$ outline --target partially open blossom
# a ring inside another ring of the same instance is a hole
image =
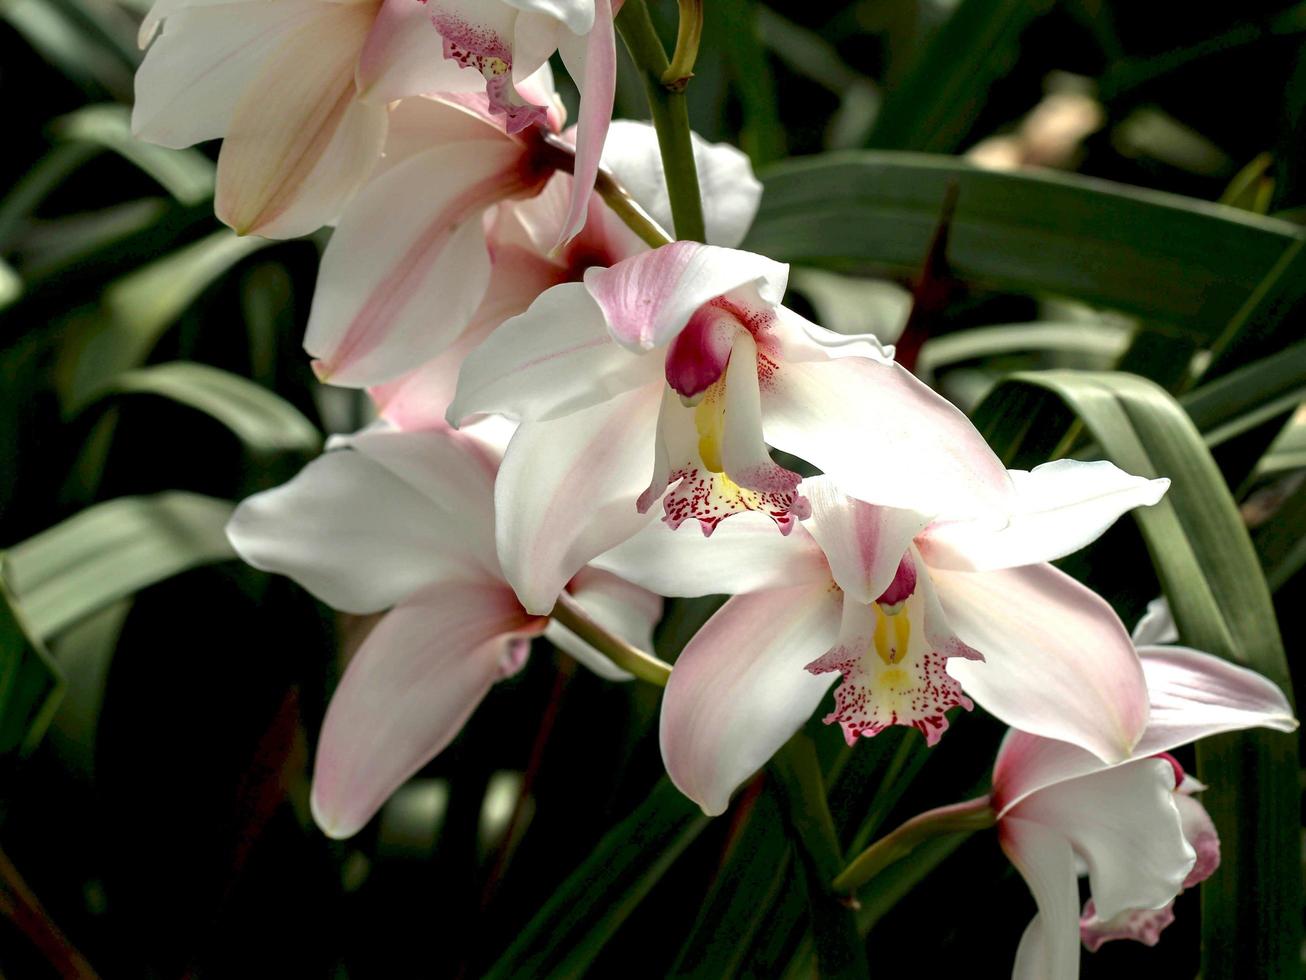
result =
[[[1073,745],[1013,730],[1004,741],[995,764],[992,804],[997,813],[1001,846],[1028,884],[1039,910],[1022,937],[1013,974],[1016,980],[1078,977],[1080,939],[1092,951],[1108,940],[1130,938],[1152,945],[1173,918],[1173,898],[1217,870],[1220,846],[1214,825],[1193,794],[1205,787],[1185,775],[1168,751],[1203,737],[1259,726],[1289,733],[1298,727],[1286,699],[1276,686],[1258,674],[1204,653],[1179,647],[1142,647],[1138,649],[1148,686],[1151,719],[1131,755],[1112,766]],[[1077,862],[1086,867],[1091,898],[1080,912]]]
[[[525,420],[510,445],[499,481],[501,559],[526,608],[541,608],[549,592],[592,557],[633,535],[660,502],[667,524],[696,523],[708,534],[734,514],[760,510],[785,534],[809,511],[794,473],[771,460],[768,444],[824,469],[859,499],[1004,521],[1013,490],[1005,469],[962,413],[912,376],[871,336],[847,337],[824,330],[781,305],[788,267],[752,253],[680,241],[585,274],[584,283],[562,284],[542,294],[527,312],[502,325],[465,361],[450,421],[492,411]]]
[[[560,237],[564,241],[579,231],[584,222],[589,192],[594,184],[612,112],[616,80],[616,56],[613,17],[615,4],[610,0],[424,0],[426,9],[443,42],[443,55],[454,63],[478,71],[483,77],[491,111],[503,118],[508,133],[516,133],[543,121],[548,109],[520,87],[520,82],[535,73],[556,49],[580,91],[575,188]]]
[[[344,612],[362,614],[384,612],[350,662],[328,708],[321,733],[314,772],[312,807],[316,821],[330,836],[345,837],[357,832],[397,788],[451,741],[494,683],[522,667],[532,637],[543,633],[609,679],[629,677],[566,630],[524,610],[501,575],[495,553],[492,502],[497,450],[481,439],[444,428],[403,433],[382,426],[340,440],[286,485],[248,498],[236,510],[227,532],[238,553],[253,566],[289,575],[323,601]],[[569,592],[599,623],[644,647],[662,610],[659,598],[602,570],[584,569],[566,585]]]
[[[1087,757],[1118,761],[1129,756],[1147,723],[1147,692],[1131,639],[1107,602],[1046,562],[1085,546],[1129,508],[1156,503],[1168,483],[1132,477],[1106,462],[1061,461],[1011,474],[1016,492],[1005,528],[986,520],[937,518],[916,511],[868,505],[843,495],[827,476],[803,482],[799,488],[811,502],[812,516],[783,540],[754,515],[726,523],[710,542],[693,532],[652,525],[594,563],[666,595],[735,593],[686,647],[667,686],[661,721],[662,753],[673,781],[711,815],[724,811],[730,795],[796,731],[823,700],[835,673],[843,678],[826,722],[839,722],[850,744],[894,724],[915,726],[932,745],[947,727],[946,711],[974,699],[1009,725],[1076,744]]]
[[[441,43],[416,0],[298,0],[210,2],[203,0],[157,0],[141,27],[140,44],[150,46],[136,77],[132,130],[143,139],[175,148],[218,137],[225,139],[218,162],[215,208],[219,218],[239,232],[278,238],[307,234],[334,220],[374,169],[386,140],[389,101],[418,93],[473,91],[480,77],[441,58]]]

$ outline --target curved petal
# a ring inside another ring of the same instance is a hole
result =
[[[491,270],[480,216],[486,207],[522,189],[514,165],[519,151],[509,143],[478,142],[440,147],[413,157],[369,183],[348,208],[324,253],[305,338],[305,349],[319,360],[315,368],[324,380],[343,386],[366,386],[389,380],[442,352],[463,332],[485,293]]]
[[[1092,591],[1050,565],[1032,565],[1016,569],[977,573],[929,570],[948,623],[959,638],[987,658],[982,663],[954,657],[947,667],[975,700],[1012,728],[1080,745],[1109,763],[1128,758],[1148,723],[1148,695],[1143,672],[1127,633],[1109,605]]]
[[[515,669],[514,640],[539,633],[545,624],[525,614],[507,588],[497,584],[439,583],[415,595],[384,616],[353,657],[327,709],[317,751],[311,798],[313,817],[326,834],[335,838],[347,838],[362,828],[392,793],[452,740],[495,681]]]
[[[635,355],[612,342],[599,310],[581,283],[563,283],[542,293],[526,312],[507,321],[467,358],[459,378],[457,395],[447,415],[453,425],[474,414],[492,412],[529,420],[549,420],[597,407],[638,387],[661,381],[660,359]]]
[[[1184,837],[1180,816],[1174,801],[1174,771],[1169,761],[1158,759],[1143,759],[1058,784],[1032,794],[1010,811],[1004,823],[1014,817],[1024,822],[1035,822],[1064,836],[1088,866],[1090,886],[1097,915],[1108,920],[1129,909],[1156,909],[1177,896],[1195,862],[1195,852]]]
[[[705,537],[697,526],[687,524],[673,530],[660,521],[648,524],[625,542],[593,559],[591,565],[607,570],[662,595],[688,597],[715,594],[736,594],[815,583],[830,584],[830,573],[822,550],[800,524],[790,535],[778,535],[772,518],[757,511],[741,513],[720,524],[711,537]]]
[[[249,497],[236,508],[226,531],[236,552],[253,567],[290,576],[324,602],[348,613],[368,613],[383,610],[437,579],[480,568],[463,550],[450,547],[437,509],[428,497],[359,452],[345,450],[330,452],[308,464],[294,479],[281,486]]]
[[[166,12],[166,28],[150,47],[135,77],[135,100],[132,111],[132,133],[144,140],[176,149],[225,135],[236,105],[268,59],[288,38],[313,31],[325,5],[318,0],[279,0],[275,3],[245,2],[192,6]],[[152,14],[141,27],[152,34],[159,20]]]
[[[1150,601],[1144,614],[1136,624],[1132,632],[1131,637],[1137,646],[1178,643],[1179,639],[1178,630],[1166,597],[1162,596]]]
[[[678,658],[665,691],[660,728],[662,754],[670,778],[685,795],[697,802],[709,816],[725,812],[732,792],[762,766],[813,713],[833,678],[811,675],[803,667],[829,648],[838,633],[840,612],[839,594],[827,587],[808,585],[795,588],[761,592],[731,598],[697,633]]]
[[[565,66],[580,90],[580,99],[571,203],[559,243],[572,239],[584,225],[613,111],[617,71],[615,37],[611,0],[589,0],[589,20],[593,28],[587,32],[575,32],[583,37],[559,37],[558,49]]]
[[[579,35],[588,34],[595,25],[596,11],[597,6],[595,0],[503,0],[509,5],[523,11],[529,11],[546,15],[564,23],[573,34]]]
[[[663,603],[660,596],[603,570],[588,567],[581,570],[568,585],[567,591],[596,622],[641,650],[653,653],[653,629],[662,615]],[[544,634],[546,639],[603,678],[616,681],[629,681],[634,677],[594,649],[557,621],[551,621]]]
[[[479,72],[444,58],[441,36],[433,29],[424,5],[414,0],[383,0],[359,57],[355,75],[358,98],[377,104],[384,104],[407,97],[444,92],[475,92],[484,88],[484,80]]]
[[[602,310],[614,340],[633,351],[646,351],[666,344],[684,327],[694,312],[709,300],[744,286],[756,284],[763,304],[778,304],[787,284],[788,267],[753,253],[683,241],[678,241],[628,258],[607,269],[591,269],[585,273],[585,285]]]
[[[708,244],[737,248],[751,225],[761,199],[762,185],[754,176],[748,156],[726,143],[711,143],[691,132],[693,152],[700,185]],[[670,228],[674,225],[655,130],[648,123],[613,119],[604,148],[602,164],[662,228]]]
[[[856,353],[862,341],[831,334],[828,360],[793,361],[786,355],[763,388],[763,415],[766,438],[771,445],[808,461],[826,473],[849,495],[869,503],[918,511],[931,516],[973,516],[1005,521],[1011,505],[1011,483],[1005,468],[964,414],[899,365]],[[776,318],[779,329],[787,327],[786,318]]]
[[[589,561],[635,534],[650,518],[637,512],[634,501],[647,480],[651,464],[658,387],[649,385],[561,419],[524,423],[516,432],[504,458],[495,489],[499,557],[504,573],[528,611],[547,614],[566,585]]]
[[[820,545],[828,560],[836,582],[852,598],[863,605],[876,601],[890,585],[914,537],[928,522],[929,518],[914,511],[874,506],[846,496],[827,476],[804,481],[800,487],[809,501],[813,513],[804,525]]]
[[[215,213],[239,234],[257,233],[266,237],[289,237],[306,234],[335,219],[378,161],[385,140],[386,109],[355,102],[354,64],[373,19],[370,5],[325,3],[310,24],[281,43],[247,85],[232,114],[218,162]]]
[[[1290,707],[1277,686],[1258,674],[1205,653],[1178,647],[1143,648],[1138,650],[1148,689],[1150,712],[1148,724],[1131,756],[1140,760],[1212,735],[1259,726],[1291,733],[1297,726]],[[1107,764],[1077,746],[1013,730],[1004,739],[994,767],[994,804],[1004,811],[1040,789],[1100,770]]]
[[[917,542],[922,554],[931,566],[964,570],[981,570],[1012,567],[1054,560],[1076,551],[1095,540],[1128,509],[1156,504],[1169,486],[1169,479],[1151,480],[1130,475],[1107,461],[1084,461],[1065,459],[1042,464],[1031,471],[1010,471],[1015,491],[1010,524],[1000,529],[981,521],[943,521],[930,526]]]
[[[1027,928],[1018,947],[1012,980],[1074,980],[1079,974],[1078,891],[1073,852],[1067,840],[1054,831],[1035,822],[1010,818],[1000,822],[999,833],[1002,849],[1026,882],[1038,905],[1038,913]]]

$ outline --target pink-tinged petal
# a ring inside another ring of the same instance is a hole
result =
[[[1167,600],[1162,596],[1150,601],[1144,614],[1135,626],[1131,636],[1136,646],[1164,644],[1173,644],[1179,641],[1178,630]]]
[[[1055,830],[1032,821],[1010,818],[999,823],[999,838],[1002,849],[1025,881],[1036,901],[1038,912],[1022,936],[1015,960],[1012,980],[1075,980],[1079,974],[1078,923],[1079,903],[1074,854],[1068,841]]]
[[[582,284],[565,282],[542,293],[526,312],[503,323],[465,360],[456,397],[447,417],[454,425],[474,414],[494,412],[525,420],[549,420],[597,407],[634,389],[661,382],[659,358],[635,355],[612,342],[600,312]]]
[[[249,2],[191,5],[176,4],[156,14],[158,4],[142,26],[142,37],[152,36],[161,18],[166,17],[166,29],[152,44],[135,76],[135,100],[132,112],[132,131],[139,138],[175,149],[225,135],[237,104],[270,57],[290,38],[315,31],[326,6],[318,0],[279,0],[275,3]]]
[[[762,186],[753,174],[748,156],[726,143],[710,143],[695,134],[690,134],[702,196],[707,244],[737,248],[749,229],[761,198]],[[602,159],[603,165],[662,228],[670,229],[674,225],[655,131],[648,123],[614,119],[607,136]]]
[[[615,34],[610,0],[592,0],[592,29],[582,38],[559,38],[559,52],[568,71],[580,89],[580,101],[572,200],[560,242],[573,238],[584,224],[612,114],[617,77]]]
[[[359,57],[356,68],[357,97],[380,105],[408,97],[443,92],[476,92],[484,89],[484,79],[478,72],[445,59],[440,35],[432,29],[425,5],[417,0],[383,0]]]
[[[324,602],[348,613],[370,613],[385,609],[438,578],[479,570],[476,559],[448,540],[447,528],[430,498],[366,456],[351,450],[332,451],[310,463],[290,482],[246,499],[237,507],[227,527],[228,536],[240,557],[257,568],[290,576]]]
[[[525,180],[516,168],[517,152],[512,145],[480,142],[440,147],[411,158],[370,183],[348,208],[323,256],[304,346],[317,360],[315,368],[322,379],[342,386],[367,386],[394,379],[442,352],[463,332],[484,296],[491,273],[481,216],[487,207],[524,189]]]
[[[1010,524],[1000,529],[985,521],[941,521],[928,528],[917,543],[923,556],[932,566],[965,570],[981,570],[1012,567],[1054,560],[1077,551],[1095,540],[1128,509],[1156,504],[1170,484],[1167,479],[1151,480],[1130,475],[1107,461],[1084,461],[1064,459],[1046,463],[1030,471],[1011,471],[1015,492]]]
[[[442,38],[444,57],[464,67],[474,69],[483,76],[493,112],[503,115],[508,133],[516,133],[536,124],[547,124],[547,107],[526,103],[513,86],[514,62],[513,41],[515,20],[519,14],[506,4],[484,0],[427,0],[426,8],[436,29]]]
[[[649,385],[561,419],[524,423],[516,432],[504,458],[495,489],[499,557],[506,577],[528,611],[546,615],[565,586],[589,561],[635,534],[649,519],[635,511],[634,500],[647,479],[653,439],[657,386]]]
[[[349,837],[362,828],[388,797],[451,741],[496,680],[520,666],[521,638],[539,634],[545,621],[525,615],[508,589],[497,583],[436,583],[397,606],[380,621],[351,661],[327,709],[317,751],[311,798],[313,817],[327,835],[337,838]]]
[[[830,584],[830,572],[817,542],[799,526],[791,535],[778,535],[773,521],[763,513],[743,513],[722,524],[709,539],[695,526],[685,525],[673,531],[661,522],[650,523],[625,542],[595,558],[591,563],[665,596],[700,596],[714,594],[736,594],[796,586],[807,583]]]
[[[1107,921],[1127,909],[1157,909],[1177,896],[1195,862],[1195,852],[1184,837],[1180,816],[1174,801],[1174,772],[1167,760],[1144,759],[1057,784],[1030,795],[1010,811],[1003,824],[1014,817],[1024,822],[1035,822],[1064,836],[1087,866],[1090,888],[1098,914]]]
[[[875,504],[919,511],[929,515],[976,516],[1004,522],[1010,509],[1012,489],[1006,469],[964,414],[897,364],[857,353],[866,347],[865,339],[830,337],[826,360],[794,360],[786,355],[795,345],[792,315],[778,316],[775,325],[782,339],[780,364],[762,389],[766,441],[817,466],[851,496]]]
[[[562,270],[540,257],[517,246],[496,249],[493,256],[490,283],[470,325],[448,350],[403,377],[371,389],[370,393],[381,415],[402,429],[440,428],[446,424],[446,416],[453,401],[464,360],[505,320],[524,311],[535,297],[558,282]]]
[[[826,476],[804,481],[801,488],[812,506],[811,517],[805,525],[825,553],[837,583],[853,600],[864,604],[876,601],[889,588],[914,537],[928,523],[929,518],[914,511],[871,505],[847,496]]]
[[[681,240],[623,261],[608,269],[591,269],[585,276],[586,286],[604,312],[608,327],[617,342],[635,351],[651,350],[667,343],[684,328],[695,311],[707,301],[745,286],[756,285],[762,303],[777,304],[787,284],[788,267],[761,256],[738,250],[720,248]]]
[[[1128,758],[1148,722],[1148,694],[1141,665],[1126,631],[1109,605],[1092,591],[1050,565],[1032,565],[1017,569],[983,572],[929,571],[947,620],[959,639],[985,656],[983,663],[955,658],[947,668],[975,700],[1012,728],[1080,745],[1109,763]]]
[[[413,97],[404,99],[391,107],[383,159],[378,164],[372,176],[374,180],[416,155],[450,144],[486,142],[508,146],[511,142],[500,126],[468,104],[475,101],[433,97]]]
[[[662,615],[663,602],[660,596],[613,574],[593,567],[588,567],[581,570],[568,585],[567,591],[597,623],[641,650],[652,653],[653,648],[653,629]],[[617,681],[632,680],[633,676],[595,650],[560,623],[551,621],[544,635],[550,642],[605,679]]]
[[[1221,854],[1219,837],[1214,822],[1199,800],[1183,792],[1182,788],[1174,795],[1174,802],[1179,812],[1184,836],[1196,854],[1196,860],[1193,867],[1183,882],[1184,890],[1193,887],[1209,878],[1218,868]]]
[[[1090,899],[1085,905],[1080,921],[1080,935],[1084,946],[1091,952],[1096,952],[1105,942],[1124,939],[1136,941],[1148,946],[1154,946],[1159,942],[1162,931],[1174,921],[1173,902],[1156,909],[1129,909],[1108,920],[1101,919],[1097,914],[1095,903]]]
[[[1209,654],[1182,647],[1142,647],[1139,651],[1151,701],[1150,721],[1136,751],[1137,755],[1154,755],[1212,735],[1257,727],[1292,733],[1298,726],[1287,699],[1275,684],[1259,674]]]
[[[335,219],[369,174],[382,152],[387,117],[384,107],[360,104],[355,100],[354,63],[373,18],[370,5],[327,3],[307,28],[284,40],[248,84],[233,113],[218,161],[215,213],[238,233],[283,238],[306,234]]]
[[[585,271],[594,266],[610,266],[632,255],[649,249],[596,195],[591,195],[588,219],[580,234],[555,253],[554,248],[563,230],[571,198],[572,177],[560,172],[554,174],[539,195],[513,205],[509,216],[504,219],[504,239],[530,248],[542,255],[553,253],[559,265],[568,269],[568,281],[580,281]]]
[[[915,593],[894,612],[887,612],[876,602],[863,603],[845,596],[840,634],[832,648],[805,668],[814,675],[838,671],[843,679],[834,692],[834,710],[824,718],[825,724],[839,723],[850,747],[861,737],[873,737],[894,724],[915,727],[933,747],[948,727],[947,711],[959,706],[972,711],[973,704],[945,669],[946,656],[934,649],[925,636],[923,598]]]
[[[831,587],[809,585],[733,597],[697,632],[675,664],[664,695],[660,729],[662,753],[668,774],[679,789],[712,816],[726,811],[731,793],[759,769],[812,714],[830,685],[831,678],[811,675],[803,667],[831,645],[839,629],[839,593]]]

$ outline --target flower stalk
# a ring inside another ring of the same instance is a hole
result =
[[[644,0],[627,0],[616,19],[616,26],[643,80],[654,126],[657,133],[677,239],[703,242],[706,237],[701,197],[693,152],[684,85],[672,92],[662,80],[671,67]]]
[[[665,687],[671,672],[670,666],[611,633],[597,622],[570,596],[564,593],[560,596],[556,605],[550,614],[553,619],[583,640],[618,666],[638,679],[660,687]]]
[[[890,865],[907,856],[918,846],[935,837],[958,833],[968,834],[993,827],[996,823],[996,816],[987,795],[976,799],[934,809],[913,817],[865,850],[834,878],[832,887],[836,893],[851,894],[864,885]]]
[[[676,45],[670,64],[661,77],[662,84],[671,92],[683,92],[692,77],[703,29],[703,0],[679,0],[679,21]]]

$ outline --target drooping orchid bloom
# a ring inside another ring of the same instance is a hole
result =
[[[401,432],[383,426],[332,442],[334,447],[285,485],[250,497],[238,506],[226,532],[240,556],[255,567],[288,575],[333,608],[358,615],[385,611],[350,662],[328,707],[320,738],[313,779],[312,808],[316,822],[331,837],[347,837],[359,831],[389,795],[451,741],[492,686],[522,667],[532,637],[542,634],[608,679],[630,677],[564,628],[523,609],[501,574],[495,552],[492,501],[498,451],[483,439],[447,429]],[[602,570],[584,569],[566,586],[570,594],[599,623],[647,650],[652,626],[661,615],[661,599]]]
[[[725,523],[710,541],[690,530],[650,525],[624,544],[595,559],[595,564],[665,595],[734,594],[685,647],[668,682],[661,715],[661,748],[670,778],[711,816],[725,811],[730,796],[806,721],[824,698],[836,673],[843,677],[826,723],[838,722],[850,744],[894,724],[915,726],[932,745],[947,727],[946,711],[974,699],[1006,723],[1081,746],[1085,756],[1115,761],[1127,758],[1147,723],[1147,691],[1130,637],[1107,602],[1048,563],[1093,541],[1124,511],[1158,501],[1168,481],[1134,478],[1107,462],[1063,461],[1011,473],[1015,491],[1007,525],[999,531],[985,520],[934,518],[916,511],[874,506],[844,496],[827,476],[802,482],[812,516],[784,540],[754,514]]]
[[[610,265],[647,248],[594,193],[588,196],[587,222],[565,245],[557,248],[577,182],[571,175],[554,170],[558,150],[542,145],[537,129],[513,136],[504,131],[502,118],[489,114],[484,96],[403,100],[392,111],[387,154],[380,170],[345,211],[324,255],[305,341],[323,379],[343,386],[387,386],[382,400],[393,401],[395,380],[440,357],[431,370],[456,371],[466,353],[504,320],[525,310],[539,294],[554,284],[580,279],[588,267]],[[706,185],[722,192],[704,208],[710,232],[735,243],[747,229],[761,192],[744,155],[730,146],[709,144],[695,136],[695,158]],[[623,187],[658,220],[667,210],[655,133],[646,123],[615,123],[602,160]],[[547,65],[530,83],[554,102]],[[561,126],[561,111],[548,116],[551,130]]]
[[[1039,909],[1020,941],[1012,976],[1018,980],[1078,977],[1080,939],[1091,951],[1111,939],[1131,938],[1152,945],[1173,918],[1172,899],[1216,871],[1220,846],[1213,823],[1193,794],[1205,787],[1185,775],[1169,751],[1210,735],[1258,727],[1290,732],[1298,727],[1288,703],[1276,685],[1253,672],[1204,653],[1180,647],[1141,646],[1139,652],[1149,692],[1150,720],[1129,758],[1112,766],[1075,746],[1012,730],[1003,742],[995,765],[992,806],[997,813],[1000,845],[1027,882]],[[1086,865],[1091,897],[1081,913],[1075,859]]]
[[[139,138],[174,148],[221,137],[225,140],[218,161],[215,207],[218,217],[238,232],[278,238],[307,234],[334,220],[376,165],[386,141],[388,104],[402,97],[431,92],[474,92],[481,77],[441,57],[441,43],[417,0],[279,0],[275,2],[191,0],[157,0],[142,24],[139,41],[149,49],[136,76],[132,129]]]
[[[786,534],[808,512],[797,474],[771,461],[768,444],[820,467],[861,500],[1004,522],[1014,492],[1005,469],[964,415],[898,365],[874,337],[834,335],[780,305],[789,268],[753,253],[680,241],[586,273],[583,282],[555,286],[489,336],[465,361],[449,418],[454,424],[478,413],[501,413],[524,421],[509,447],[498,484],[501,561],[527,609],[544,609],[557,587],[591,558],[628,538],[646,523],[660,499],[666,523],[695,522],[708,534],[734,514],[760,510]]]
[[[593,188],[612,112],[616,81],[616,57],[613,15],[621,0],[489,0],[423,0],[442,42],[445,58],[483,74],[491,111],[503,118],[509,134],[543,122],[549,106],[537,102],[517,84],[537,71],[556,49],[581,93],[575,171],[576,185],[559,240],[564,242],[579,231],[585,220],[589,192]]]

